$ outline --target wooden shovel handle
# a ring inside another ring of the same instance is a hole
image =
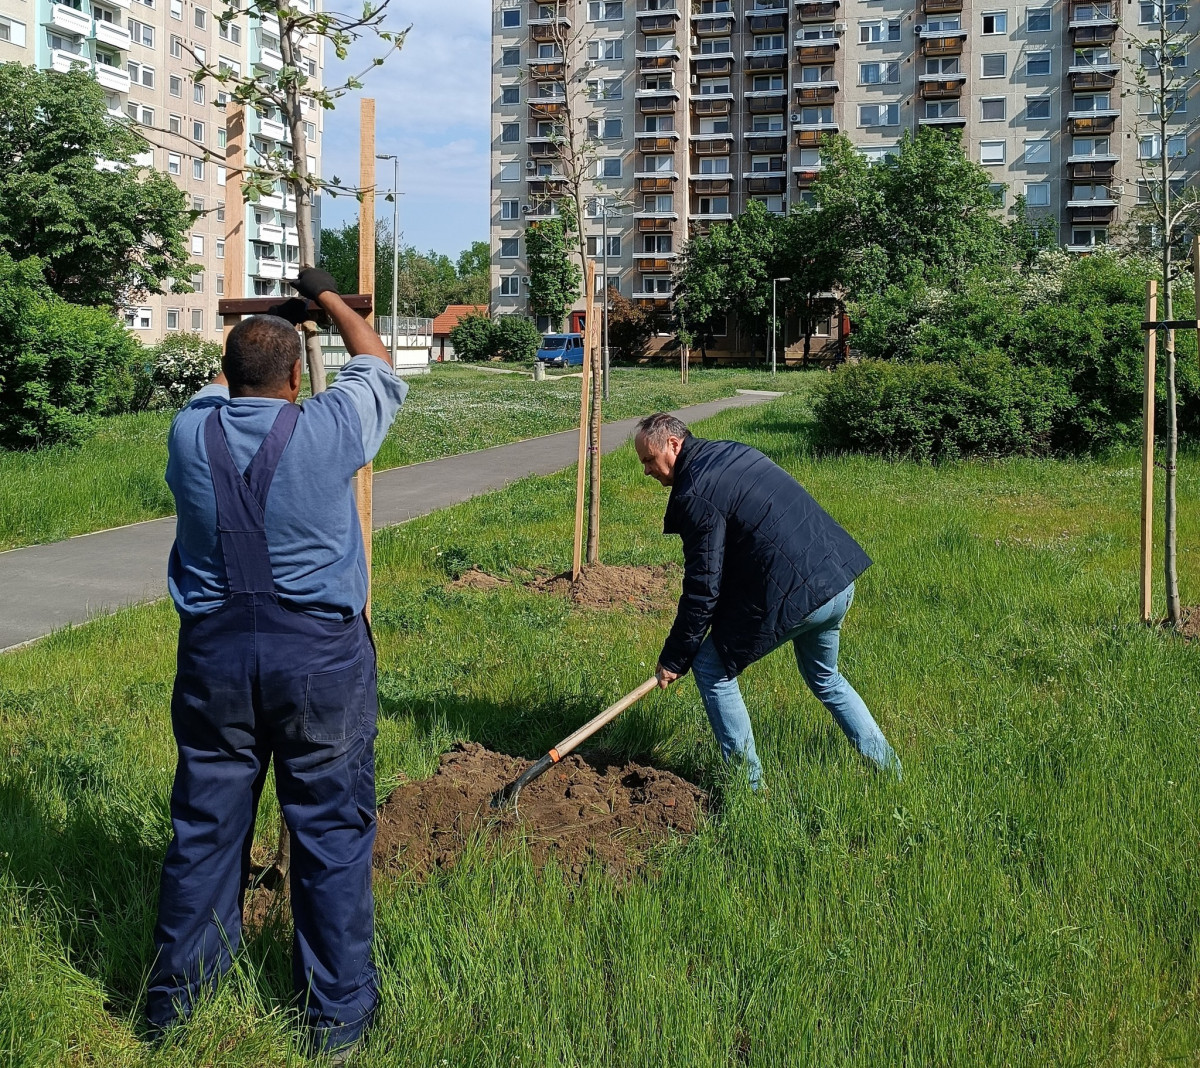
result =
[[[552,749],[549,755],[556,762],[571,752],[580,744],[618,716],[622,712],[642,698],[658,685],[657,675],[651,677],[582,726]]]

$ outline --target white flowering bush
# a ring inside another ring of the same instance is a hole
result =
[[[193,333],[183,333],[167,337],[154,348],[152,376],[155,385],[171,406],[182,407],[198,390],[212,381],[221,369],[221,346]]]

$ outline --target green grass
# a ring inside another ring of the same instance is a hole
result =
[[[609,749],[693,776],[717,788],[722,805],[694,839],[664,848],[649,876],[619,890],[596,872],[572,889],[552,872],[535,876],[520,849],[472,852],[460,866],[427,882],[387,881],[377,888],[377,955],[383,975],[382,1015],[363,1062],[373,1065],[1195,1065],[1200,1036],[1197,708],[1200,679],[1194,646],[1135,624],[1138,478],[1133,457],[1100,463],[1012,462],[921,467],[859,458],[813,459],[807,449],[801,397],[723,414],[700,429],[757,443],[792,470],[865,545],[877,563],[864,577],[844,634],[844,665],[905,762],[902,784],[873,774],[856,759],[781,651],[752,666],[742,678],[772,792],[764,801],[724,777],[691,679],[632,708],[600,736]],[[287,934],[272,929],[250,942],[232,975],[175,1045],[151,1052],[137,1038],[174,752],[166,713],[173,666],[173,611],[157,603],[61,633],[0,661],[0,1058],[21,1065],[285,1065],[301,1061],[288,1024]],[[375,617],[381,668],[380,791],[435,768],[437,754],[458,737],[533,756],[649,673],[671,614],[591,613],[517,589],[448,592],[440,560],[465,558],[490,570],[566,566],[570,550],[572,477],[535,479],[377,535]],[[678,541],[660,535],[664,490],[642,477],[628,447],[606,462],[602,556],[610,564],[678,560]],[[1181,545],[1196,546],[1199,485],[1194,454],[1184,460]],[[1180,557],[1186,591],[1200,584],[1194,552]],[[276,813],[266,805],[259,827],[268,844]]]
[[[76,449],[52,449],[37,453],[0,452],[0,551],[173,514],[173,501],[163,478],[171,412],[153,412],[104,420],[95,436]],[[527,376],[492,373],[466,365],[435,365],[431,374],[411,378],[409,397],[377,458],[377,470],[399,466],[564,430],[578,425],[580,379],[558,375],[535,385]],[[614,368],[605,419],[619,419],[731,395],[739,388],[805,391],[820,372],[787,372],[774,377],[758,371],[693,369],[686,388],[678,383],[678,373],[665,368]]]

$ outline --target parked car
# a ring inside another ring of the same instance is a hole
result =
[[[536,359],[552,366],[566,366],[570,365],[583,366],[583,339],[580,333],[568,333],[566,334],[548,334],[544,336],[541,346],[536,355]]]

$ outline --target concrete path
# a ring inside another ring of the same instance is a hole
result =
[[[78,624],[123,606],[166,596],[166,563],[174,538],[174,516],[0,553],[0,652],[31,641],[69,624]],[[522,477],[549,474],[575,464],[579,431],[573,430],[376,473],[374,480],[374,528],[394,525],[500,488]],[[762,403],[780,394],[742,390],[735,396],[688,407],[674,413],[691,423],[725,410]],[[611,452],[625,443],[633,433],[636,419],[603,424],[602,452]]]

